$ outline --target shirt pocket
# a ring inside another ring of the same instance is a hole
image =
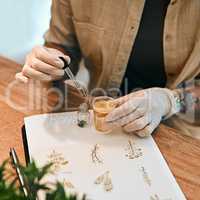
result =
[[[76,34],[76,36],[80,46],[80,48],[84,57],[88,58],[100,57],[95,59],[100,59],[101,54],[103,46],[104,34],[104,28],[88,22],[83,22],[73,18],[73,22]]]

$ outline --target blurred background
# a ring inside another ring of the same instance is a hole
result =
[[[43,34],[47,29],[49,24],[50,16],[50,12],[51,0],[6,0],[1,2],[0,11],[0,23],[1,27],[0,34],[1,35],[0,40],[0,54],[7,57],[13,59],[18,62],[23,63],[25,55],[30,51],[32,47],[38,44],[43,44]]]
[[[43,41],[43,36],[49,25],[50,17],[51,0],[6,0],[2,0],[0,8],[0,28],[1,26],[0,35],[0,55],[7,57],[14,60],[19,63],[23,64],[25,59],[26,54],[36,45],[43,44],[44,40]],[[80,70],[77,76],[77,78],[86,85],[88,84],[89,76],[88,72],[81,64]]]

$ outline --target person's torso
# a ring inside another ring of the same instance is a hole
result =
[[[73,21],[77,38],[87,66],[92,73],[93,86],[104,87],[119,87],[125,72],[134,41],[137,35],[143,10],[145,0],[139,0],[135,1],[129,0],[114,0],[116,1],[106,0],[97,1],[89,0],[70,0],[73,16]],[[196,41],[200,39],[200,0],[171,0],[166,16],[163,37],[164,59],[166,73],[168,82],[172,82],[178,76],[187,62],[194,48]]]
[[[120,87],[121,93],[124,95],[133,91],[140,89],[155,87],[166,87],[166,76],[164,63],[163,48],[163,36],[165,17],[166,13],[170,0],[146,0],[138,32],[131,52],[125,74]]]

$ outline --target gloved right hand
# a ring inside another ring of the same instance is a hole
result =
[[[62,69],[64,66],[64,62],[58,57],[63,57],[69,64],[70,62],[70,58],[57,49],[49,48],[42,46],[37,46],[32,49],[32,50],[27,56],[25,62],[24,67],[23,65],[22,71],[16,74],[16,79],[26,83],[31,79],[38,80],[46,82],[56,80],[58,80],[62,78],[64,74],[64,70]]]

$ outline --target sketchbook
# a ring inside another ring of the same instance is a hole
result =
[[[88,199],[95,200],[120,200],[124,199],[129,200],[184,200],[186,199],[152,137],[142,139],[132,135],[125,134],[121,129],[113,130],[113,132],[107,135],[101,134],[94,129],[93,125],[83,128],[77,126],[77,120],[76,112],[68,112],[64,113],[58,113],[38,115],[25,118],[25,125],[29,156],[36,161],[39,166],[49,163],[53,163],[52,168],[53,173],[46,177],[46,181],[51,182],[59,181],[63,183],[67,191],[74,191],[86,194]]]

